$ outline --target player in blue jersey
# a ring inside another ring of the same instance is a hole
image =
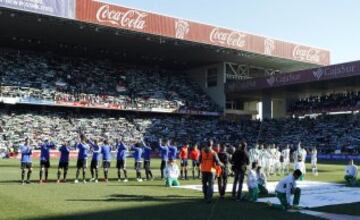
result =
[[[101,151],[103,163],[104,175],[105,182],[108,182],[108,175],[111,162],[111,146],[109,145],[107,140],[104,140],[103,142],[103,146],[101,147]]]
[[[178,152],[177,148],[174,143],[170,140],[168,141],[169,155],[169,160],[171,160],[176,161],[177,157],[177,150]]]
[[[39,182],[40,184],[43,183],[43,175],[45,172],[45,176],[44,181],[47,182],[48,178],[48,170],[50,167],[50,150],[55,148],[55,144],[49,141],[50,140],[45,140],[43,144],[40,145],[40,152],[41,150],[40,159],[40,167],[39,178]]]
[[[126,158],[128,150],[127,146],[121,141],[117,140],[116,141],[117,161],[116,167],[117,167],[118,180],[120,183],[121,179],[121,170],[123,171],[124,177],[123,182],[128,182],[127,172],[126,167]]]
[[[143,160],[142,157],[143,152],[143,148],[142,148],[140,143],[136,143],[132,146],[131,150],[133,151],[133,155],[135,162],[136,177],[138,182],[142,182],[143,181],[141,175],[141,169]]]
[[[161,179],[165,178],[164,177],[164,171],[167,165],[169,157],[169,149],[167,145],[165,144],[166,142],[161,139],[159,139],[159,146],[161,161],[160,169],[161,175]]]
[[[65,184],[66,180],[69,163],[69,159],[70,151],[69,143],[65,144],[64,144],[59,148],[60,156],[58,168],[57,179],[57,183],[60,183],[61,170],[63,169],[64,173],[63,174],[63,181]]]
[[[89,140],[90,147],[90,151],[91,151],[93,155],[92,154],[91,166],[90,164],[91,177],[90,182],[96,181],[94,182],[97,183],[98,183],[98,176],[99,162],[101,154],[101,148],[98,144],[97,140]]]
[[[152,148],[146,145],[145,141],[142,138],[143,147],[144,145],[143,152],[144,166],[146,177],[147,180],[151,180],[153,179],[153,175],[151,169],[151,154]]]
[[[27,169],[27,178],[26,183],[29,184],[30,184],[30,180],[32,171],[32,157],[31,159],[32,153],[32,148],[29,143],[29,139],[27,138],[26,137],[24,144],[19,146],[19,153],[21,153],[21,179],[23,186],[25,183],[25,174]]]
[[[80,143],[76,143],[75,147],[78,151],[77,168],[75,181],[73,182],[78,183],[78,179],[80,174],[80,170],[82,170],[83,178],[83,182],[86,183],[86,161],[88,156],[88,152],[90,149],[89,145],[86,142],[86,138],[82,133],[80,136]]]

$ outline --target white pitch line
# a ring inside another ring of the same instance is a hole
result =
[[[312,216],[321,218],[329,220],[360,220],[360,216],[349,215],[341,214],[337,214],[322,212],[307,210],[299,210],[298,212],[302,213],[303,214],[310,215]]]

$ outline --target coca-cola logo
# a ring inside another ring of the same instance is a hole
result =
[[[184,39],[187,34],[189,33],[190,29],[190,25],[187,21],[181,20],[180,19],[175,21],[175,26],[176,38],[180,39]]]
[[[296,46],[293,51],[293,58],[297,60],[304,61],[305,61],[316,63],[320,63],[320,50],[306,47],[302,46]]]
[[[264,54],[268,55],[272,55],[272,54],[275,49],[275,41],[271,39],[265,39],[264,42]]]
[[[237,32],[225,31],[218,28],[214,28],[211,32],[210,37],[210,42],[223,45],[226,46],[232,47],[243,48],[246,44],[246,36],[248,35],[241,33]]]
[[[139,11],[137,10],[119,11],[119,10],[112,9],[111,10],[109,5],[103,5],[97,10],[96,17],[97,21],[103,23],[109,23],[113,25],[120,26],[125,28],[142,30],[146,27],[146,23],[145,19],[147,16],[147,14]]]

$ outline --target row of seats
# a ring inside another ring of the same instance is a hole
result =
[[[186,74],[182,73],[146,67],[138,67],[118,64],[107,60],[98,60],[75,57],[70,57],[58,56],[50,53],[46,54],[24,51],[0,50],[0,96],[16,98],[22,98],[43,101],[51,101],[59,103],[79,102],[87,106],[94,106],[98,105],[107,106],[113,106],[125,109],[136,109],[143,110],[155,108],[160,109],[166,109],[190,111],[197,111],[220,112],[220,108],[210,99],[196,83],[188,79]]]
[[[123,138],[126,143],[131,144],[143,138],[155,147],[159,138],[171,138],[179,145],[186,143],[202,143],[211,137],[218,143],[238,144],[241,140],[245,140],[253,147],[257,142],[268,144],[277,144],[281,146],[292,144],[295,148],[300,140],[306,148],[317,146],[321,152],[331,153],[337,150],[353,153],[359,152],[360,140],[360,115],[346,115],[324,116],[313,119],[308,118],[302,119],[282,119],[258,121],[247,120],[238,122],[223,120],[216,117],[210,117],[190,116],[186,117],[165,115],[143,115],[126,113],[121,115],[112,115],[100,113],[79,113],[51,110],[4,110],[0,112],[0,146],[15,146],[22,142],[25,137],[29,137],[35,145],[48,138],[58,143],[75,143],[80,133],[84,133],[90,137],[98,139],[107,139],[114,144],[116,138]]]
[[[341,93],[334,93],[326,95],[320,96],[311,96],[297,100],[290,105],[288,109],[288,112],[295,114],[320,113],[322,112],[337,111],[344,111],[354,109],[352,110],[360,109],[360,91],[356,92],[352,91]]]

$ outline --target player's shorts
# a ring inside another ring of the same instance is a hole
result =
[[[77,169],[83,168],[84,170],[87,166],[86,161],[86,159],[78,159],[77,162]]]
[[[312,166],[316,166],[317,164],[317,159],[312,159],[311,162]]]
[[[46,160],[41,160],[40,163],[40,167],[42,167],[49,168],[50,166],[50,161]]]
[[[99,161],[95,160],[92,160],[91,163],[90,168],[93,169],[98,169],[99,167]]]
[[[142,166],[142,161],[138,161],[136,162],[135,163],[135,167],[136,171],[140,171]]]
[[[187,167],[188,165],[188,159],[181,159],[180,163],[181,167]]]
[[[70,162],[59,162],[58,169],[68,169],[69,163]]]
[[[111,163],[109,162],[111,161],[103,161],[103,168],[106,169],[110,168]]]
[[[200,164],[198,160],[192,160],[192,167],[199,167]]]
[[[146,170],[150,170],[151,166],[150,168],[150,160],[145,160],[144,163],[144,169]]]
[[[117,160],[117,163],[116,168],[119,169],[125,169],[126,167],[126,161],[124,160]]]
[[[32,167],[32,163],[30,162],[21,162],[21,169],[31,169]]]

